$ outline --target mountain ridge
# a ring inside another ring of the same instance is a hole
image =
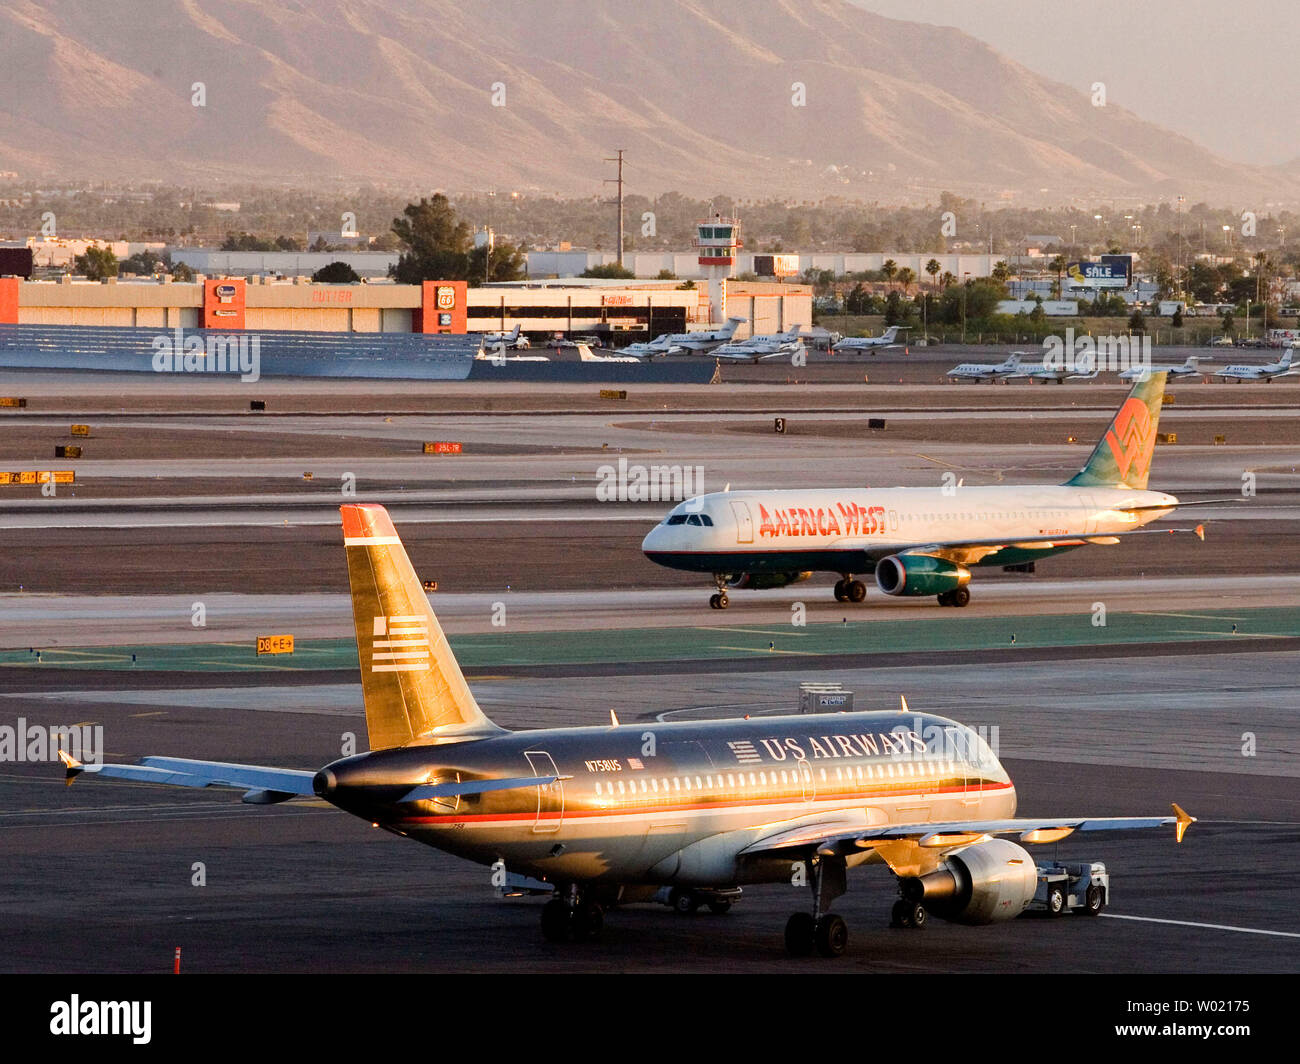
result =
[[[466,8],[450,0],[327,0],[271,4],[260,0],[133,0],[102,7],[65,0],[17,0],[0,13],[0,170],[95,178],[387,183],[465,189],[517,189],[574,196],[604,194],[605,159],[618,146],[628,149],[629,180],[638,191],[804,198],[906,199],[936,187],[999,200],[1172,196],[1234,202],[1300,199],[1300,183],[1289,168],[1232,163],[1117,106],[1093,108],[1086,94],[1043,78],[958,30],[888,19],[838,0],[738,0],[719,10],[701,0],[503,1]],[[205,106],[190,103],[197,82],[204,85]],[[800,83],[807,102],[792,105]]]

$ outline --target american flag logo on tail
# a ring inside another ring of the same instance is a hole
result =
[[[431,654],[428,620],[424,615],[406,616],[379,616],[374,618],[371,672],[421,671],[428,668]]]

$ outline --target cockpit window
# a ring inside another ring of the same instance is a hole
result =
[[[713,522],[710,516],[706,514],[701,514],[700,517],[701,521],[704,526],[713,527]]]
[[[665,524],[670,525],[679,525],[687,523],[687,514],[672,514],[666,519]]]
[[[699,514],[692,514],[687,517],[687,525],[702,526],[703,522],[702,522]]]

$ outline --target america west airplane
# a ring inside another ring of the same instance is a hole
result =
[[[710,599],[711,608],[728,608],[727,587],[770,589],[809,579],[815,570],[841,574],[834,590],[836,601],[862,602],[868,590],[855,573],[874,573],[878,589],[891,596],[936,596],[940,606],[964,607],[970,599],[971,566],[1022,568],[1045,558],[1089,544],[1117,545],[1124,536],[1190,531],[1203,539],[1203,527],[1151,530],[1141,527],[1173,511],[1179,502],[1173,495],[1146,490],[1166,376],[1157,372],[1133,388],[1081,471],[1063,485],[868,489],[814,489],[713,492],[684,501],[646,535],[641,549],[651,561],[671,568],[712,574],[718,591]]]
[[[314,772],[154,756],[135,764],[84,764],[61,752],[69,783],[82,774],[175,785],[243,789],[243,801],[263,804],[316,796],[379,827],[467,859],[553,885],[553,897],[542,908],[542,932],[551,940],[596,937],[606,904],[647,899],[666,885],[675,889],[682,912],[702,902],[724,912],[742,884],[782,882],[808,886],[809,907],[790,917],[785,938],[791,953],[840,955],[848,942],[845,922],[827,906],[846,891],[846,870],[871,861],[884,862],[900,880],[894,923],[922,927],[929,913],[970,925],[1006,920],[1026,909],[1038,886],[1035,864],[1021,844],[1054,842],[1072,833],[1175,825],[1178,840],[1193,819],[1175,805],[1173,818],[1017,818],[1015,787],[979,734],[943,717],[901,711],[622,726],[611,712],[611,726],[508,732],[489,720],[474,699],[385,509],[375,505],[345,505],[342,516],[370,749]],[[1088,909],[1098,911],[1107,899],[1096,893]]]

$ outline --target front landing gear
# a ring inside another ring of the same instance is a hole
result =
[[[596,902],[584,899],[574,891],[568,897],[554,897],[543,906],[541,916],[541,926],[543,937],[549,942],[559,943],[571,941],[594,941],[600,939],[603,929],[603,908]]]
[[[834,596],[837,602],[847,602],[860,603],[865,600],[867,592],[866,586],[862,581],[854,579],[847,573],[843,578],[836,582],[834,589]]]
[[[711,596],[709,600],[710,608],[717,609],[727,609],[729,605],[729,600],[726,589],[726,583],[727,579],[726,574],[714,574],[715,584],[718,592]]]
[[[848,935],[846,922],[837,914],[823,911],[835,898],[844,894],[847,886],[845,861],[843,857],[823,856],[810,859],[806,864],[811,872],[811,885],[813,896],[813,909],[811,913],[803,911],[792,914],[785,927],[785,943],[788,954],[798,957],[807,956],[815,951],[826,958],[840,957],[847,949]]]
[[[937,596],[939,606],[965,607],[969,602],[971,597],[968,588],[962,586],[943,593]]]

